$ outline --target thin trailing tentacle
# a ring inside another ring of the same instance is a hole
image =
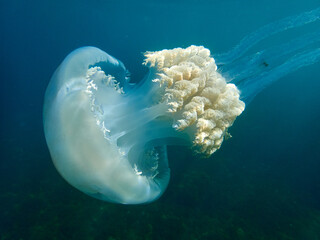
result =
[[[250,78],[270,69],[274,68],[274,66],[281,64],[293,54],[298,51],[320,41],[320,31],[315,32],[310,34],[306,34],[301,37],[292,40],[287,43],[272,47],[266,50],[260,51],[252,55],[244,57],[234,62],[220,68],[220,71],[225,78],[229,81],[231,81],[238,86],[242,81],[246,81],[247,78]]]
[[[222,65],[227,64],[234,61],[242,56],[253,46],[257,43],[266,38],[283,31],[310,23],[314,22],[320,19],[320,7],[311,11],[306,12],[293,16],[288,17],[273,23],[266,25],[249,35],[242,39],[242,41],[235,47],[231,50],[225,53],[216,55],[214,56],[217,65]]]
[[[289,73],[299,69],[299,68],[313,64],[320,60],[320,48],[310,50],[294,56],[284,63],[270,70],[271,71],[264,72],[252,78],[248,79],[239,85],[238,84],[239,89],[243,92],[242,97],[247,104],[261,91],[275,81]]]

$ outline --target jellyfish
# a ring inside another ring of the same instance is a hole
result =
[[[284,75],[304,66],[317,62],[320,57],[320,49],[313,46],[320,40],[320,32],[309,33],[285,43],[250,54],[244,54],[258,42],[274,34],[319,20],[320,8],[269,24],[244,38],[236,47],[223,54],[211,55],[210,51],[202,46],[193,46],[145,53],[144,65],[149,68],[148,74],[138,83],[131,83],[129,74],[123,63],[105,52],[95,47],[82,47],[69,54],[55,72],[48,86],[45,94],[43,115],[45,136],[54,165],[65,180],[73,186],[86,194],[98,199],[115,203],[128,204],[148,203],[156,200],[163,194],[169,182],[170,174],[167,152],[167,145],[180,145],[191,147],[195,153],[207,158],[220,148],[222,143],[234,121],[245,110],[245,104],[249,104],[260,91]]]

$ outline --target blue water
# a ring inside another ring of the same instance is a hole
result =
[[[54,71],[68,53],[79,47],[89,45],[98,47],[121,60],[131,73],[132,81],[140,81],[148,70],[141,65],[143,58],[142,52],[180,47],[186,47],[192,44],[206,46],[213,53],[222,53],[232,48],[244,37],[261,26],[288,16],[311,10],[320,6],[319,0],[267,0],[254,1],[227,0],[223,1],[193,0],[116,1],[111,0],[33,1],[0,1],[0,60],[2,84],[0,97],[2,112],[0,120],[0,143],[1,149],[0,172],[0,239],[223,239],[276,239],[313,240],[320,239],[320,102],[319,98],[320,82],[320,63],[305,67],[282,78],[259,94],[249,105],[230,130],[232,138],[224,142],[220,150],[208,159],[202,159],[192,154],[190,150],[180,147],[169,147],[169,155],[172,177],[166,193],[157,201],[148,205],[132,206],[115,205],[90,198],[68,185],[54,169],[45,141],[42,126],[42,109],[44,92]],[[270,37],[258,44],[252,51],[270,46],[319,28],[319,22]]]

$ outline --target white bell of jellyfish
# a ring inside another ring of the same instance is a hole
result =
[[[154,52],[146,52],[144,64],[151,70],[139,84],[130,84],[127,71],[121,62],[96,47],[83,47],[69,54],[53,75],[46,92],[44,103],[44,129],[46,139],[53,162],[60,174],[72,185],[90,196],[107,201],[126,204],[135,204],[151,202],[160,197],[168,185],[170,174],[166,149],[167,145],[183,145],[192,147],[194,151],[207,157],[212,155],[221,145],[228,129],[245,108],[245,103],[250,102],[257,93],[283,75],[301,67],[316,62],[320,57],[320,50],[314,48],[314,44],[320,40],[319,32],[311,33],[288,42],[256,53],[251,56],[243,56],[246,51],[257,42],[275,33],[316,21],[320,15],[320,9],[287,18],[266,26],[245,38],[239,45],[228,53],[215,56],[216,61],[211,56],[209,50],[201,46],[191,46],[185,49],[179,48]]]

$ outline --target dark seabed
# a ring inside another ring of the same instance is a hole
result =
[[[143,58],[142,52],[188,46],[192,44],[206,46],[213,54],[225,52],[237,44],[243,37],[267,23],[320,7],[320,0],[244,0],[172,0],[128,1],[104,0],[39,1],[1,0],[0,4],[1,108],[0,141],[1,145],[0,180],[0,240],[29,239],[182,239],[247,240],[251,239],[320,240],[320,98],[320,63],[302,68],[282,78],[259,94],[236,121],[230,131],[232,135],[212,157],[206,160],[191,154],[191,150],[181,147],[170,147],[168,151],[172,177],[167,190],[159,200],[147,205],[120,205],[99,201],[87,196],[69,185],[58,173],[52,163],[44,137],[42,122],[42,111],[44,92],[54,71],[68,53],[79,47],[89,45],[98,47],[121,60],[131,72],[133,81],[140,81],[148,70],[141,65]],[[315,23],[270,38],[256,45],[261,49],[306,32],[320,28],[320,23]]]

